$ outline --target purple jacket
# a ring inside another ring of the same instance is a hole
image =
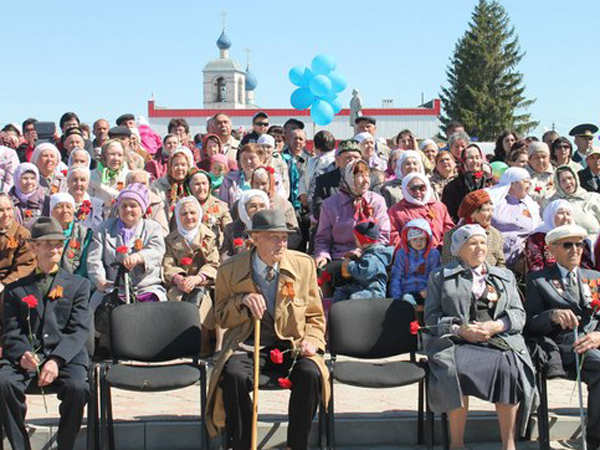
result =
[[[353,199],[344,192],[340,192],[325,200],[322,204],[317,232],[315,238],[315,258],[324,256],[332,260],[340,259],[346,253],[356,249],[353,229],[355,225]],[[378,222],[381,234],[379,242],[385,245],[389,244],[391,226],[385,201],[382,196],[368,190],[364,195],[367,201],[373,208],[373,220]]]

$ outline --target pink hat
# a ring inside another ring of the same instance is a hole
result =
[[[229,161],[226,155],[222,154],[216,154],[211,157],[211,164],[218,162],[226,166],[227,167],[229,167]]]

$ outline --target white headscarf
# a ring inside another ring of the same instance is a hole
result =
[[[251,189],[242,192],[241,196],[238,201],[238,215],[240,219],[245,225],[247,229],[252,229],[252,221],[248,214],[246,210],[246,204],[254,197],[258,197],[262,199],[268,208],[270,204],[269,197],[264,191],[256,189]]]
[[[532,233],[547,233],[552,229],[556,228],[555,219],[556,215],[560,209],[565,209],[570,211],[573,217],[573,209],[570,202],[566,200],[562,199],[558,199],[553,201],[546,206],[543,213],[543,223],[538,226]]]
[[[71,168],[73,164],[72,160],[73,156],[76,152],[80,152],[86,155],[87,161],[87,168],[89,169],[91,165],[91,156],[87,150],[79,148],[74,148],[69,155],[68,160],[68,167]]]
[[[512,183],[532,178],[530,174],[526,169],[519,167],[510,167],[501,176],[498,184],[494,186],[485,189],[489,194],[493,204],[495,206],[499,205],[502,200],[508,195]],[[529,196],[525,197],[529,199]]]
[[[424,139],[419,145],[419,150],[424,151],[425,148],[430,145],[434,145],[439,151],[439,148],[435,141],[433,139],[427,138],[429,139]]]
[[[46,142],[47,143],[42,143],[36,146],[32,154],[31,162],[37,166],[38,159],[43,151],[47,150],[51,150],[56,154],[56,160],[57,168],[61,161],[61,155],[59,151],[56,146],[50,143]]]
[[[187,159],[190,166],[190,168],[194,167],[194,158],[192,153],[190,149],[186,147],[182,146],[175,148],[170,154],[169,157],[169,163],[173,160],[175,156],[179,154],[183,154],[186,158]]]
[[[69,168],[67,174],[67,181],[69,181],[72,175],[79,172],[84,173],[87,175],[89,181],[91,174],[90,169],[86,167],[82,166],[75,166]]]
[[[193,196],[188,196],[186,197],[180,198],[176,204],[174,212],[176,220],[177,231],[180,233],[189,244],[195,239],[199,232],[200,226],[202,222],[203,211],[201,206],[197,199]],[[196,207],[199,217],[198,223],[195,227],[190,230],[186,229],[181,221],[179,214],[182,206],[189,203],[192,204]]]
[[[54,211],[53,210],[58,204],[63,203],[70,203],[75,209],[75,201],[73,197],[68,193],[64,192],[62,193],[58,193],[51,195],[50,200],[50,212]]]
[[[417,151],[411,150],[404,150],[401,154],[396,163],[395,173],[396,175],[396,179],[402,181],[406,175],[402,171],[403,164],[407,159],[412,158],[416,160],[419,166],[419,172],[424,174],[424,169],[422,160],[420,155]]]
[[[432,193],[432,189],[428,177],[422,173],[418,172],[414,172],[405,176],[402,182],[402,190],[404,199],[410,203],[418,205],[423,206],[427,204],[431,201]],[[418,200],[413,197],[409,190],[408,185],[416,178],[420,180],[426,185],[426,191],[423,200]]]
[[[362,132],[357,134],[352,138],[361,144],[366,140],[369,139],[375,141],[375,139],[373,135],[371,133],[367,132]]]
[[[20,182],[21,178],[25,173],[30,172],[34,173],[38,187],[40,178],[39,171],[36,165],[29,163],[20,163],[16,168],[14,174],[14,186],[16,195],[20,201],[25,202],[32,196],[36,193],[37,189],[35,189],[30,193],[27,194],[23,193],[20,187]]]

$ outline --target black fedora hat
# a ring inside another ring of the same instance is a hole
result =
[[[287,227],[284,214],[279,210],[267,209],[255,213],[252,219],[252,228],[246,231],[247,233],[260,232],[281,232],[294,233],[295,231],[290,229]]]
[[[31,231],[31,236],[30,240],[34,241],[51,240],[66,240],[60,223],[54,218],[46,217],[39,217],[32,226]]]

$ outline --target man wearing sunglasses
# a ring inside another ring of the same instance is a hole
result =
[[[588,422],[586,436],[589,450],[597,450],[600,446],[600,349],[600,312],[598,307],[593,306],[592,301],[600,297],[600,272],[581,268],[580,263],[587,233],[583,228],[575,225],[564,225],[547,232],[546,239],[550,251],[556,259],[556,264],[537,272],[529,273],[527,283],[527,298],[525,305],[527,312],[527,330],[529,335],[548,337],[557,344],[565,372],[572,375],[576,372],[574,351],[581,355],[585,353],[581,374],[582,379],[588,386]],[[573,328],[577,327],[579,338],[575,340]]]
[[[584,169],[587,166],[586,157],[591,149],[592,149],[594,134],[598,132],[598,126],[591,124],[581,124],[574,127],[570,130],[569,135],[574,137],[574,139],[577,150],[572,157],[572,160],[583,166]]]
[[[242,146],[248,143],[256,143],[262,134],[266,134],[269,127],[269,119],[268,115],[264,112],[261,111],[256,113],[253,117],[252,124],[253,131],[247,134],[242,138],[241,143]]]

